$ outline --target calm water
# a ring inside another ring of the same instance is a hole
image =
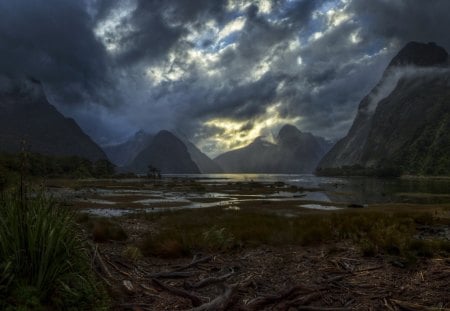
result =
[[[209,174],[197,175],[191,174],[189,175],[165,175],[164,178],[181,178],[194,179],[200,182],[210,184],[223,184],[239,182],[258,182],[272,184],[276,182],[281,182],[299,187],[298,192],[285,191],[281,189],[277,193],[266,195],[250,195],[244,198],[238,198],[229,193],[193,192],[192,193],[137,189],[117,190],[96,189],[96,194],[107,196],[106,200],[92,199],[82,199],[86,202],[106,205],[100,208],[91,208],[86,211],[91,214],[109,217],[119,216],[135,212],[157,212],[182,209],[215,207],[227,209],[240,209],[235,205],[240,201],[298,201],[298,207],[311,209],[330,210],[345,208],[346,205],[354,204],[367,205],[378,203],[417,203],[430,204],[443,203],[450,204],[450,179],[395,179],[319,177],[311,175],[261,174]],[[152,197],[133,202],[142,204],[142,208],[116,208],[114,198],[115,194],[121,196],[125,194],[131,195],[136,194],[143,196],[148,195]],[[211,197],[222,198],[217,202],[201,203],[192,199],[207,198]],[[283,216],[296,216],[294,212],[283,212]],[[177,203],[175,207],[166,207],[167,203]],[[125,183],[141,180],[118,180]],[[111,208],[104,207],[111,204]],[[332,203],[336,203],[335,207]]]
[[[168,175],[168,177],[183,177],[194,178],[201,182],[210,183],[247,182],[251,181],[272,183],[275,182],[283,182],[287,184],[313,190],[321,189],[311,193],[312,199],[331,201],[334,202],[351,202],[361,204],[366,204],[396,202],[427,203],[450,203],[450,179],[388,179],[357,177],[348,178],[346,177],[318,177],[313,175],[303,174],[197,174],[192,174],[188,175]]]

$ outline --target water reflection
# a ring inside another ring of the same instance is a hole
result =
[[[306,190],[323,190],[319,192],[315,191],[306,194],[313,200],[330,202],[345,203],[349,202],[361,204],[387,203],[394,202],[423,203],[450,203],[450,179],[416,178],[396,178],[390,179],[359,177],[320,177],[309,174],[194,174],[190,175],[167,175],[171,177],[193,178],[200,182],[215,184],[219,183],[242,182],[250,182],[250,181],[271,183],[282,182],[302,188]]]

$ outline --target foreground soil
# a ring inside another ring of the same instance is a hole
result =
[[[94,244],[97,258],[96,267],[109,289],[113,302],[113,310],[317,310],[450,310],[450,258],[421,259],[417,262],[409,264],[402,259],[388,256],[364,257],[358,248],[347,242],[309,247],[267,247],[263,246],[223,253],[196,254],[193,259],[188,257],[175,259],[154,257],[143,257],[132,260],[127,252],[131,240],[138,239],[143,223],[138,220],[129,219],[123,222],[124,228],[130,232],[130,238],[125,242],[110,242]]]
[[[380,254],[370,257],[363,256],[361,248],[349,241],[332,241],[311,246],[288,245],[278,246],[259,245],[240,247],[224,252],[208,252],[175,258],[166,258],[149,255],[144,257],[136,246],[140,244],[145,233],[161,231],[160,222],[147,215],[136,215],[113,218],[126,231],[127,239],[123,241],[96,241],[87,219],[80,223],[83,231],[93,250],[92,264],[110,293],[112,310],[446,310],[450,310],[450,258],[441,256],[408,259]],[[74,207],[80,209],[95,207],[99,209],[141,208],[139,201],[147,199],[155,209],[175,207],[188,196],[191,202],[220,202],[223,198],[209,195],[217,193],[232,193],[232,206],[242,210],[256,210],[296,217],[312,211],[299,208],[300,204],[314,203],[324,206],[333,205],[346,208],[347,203],[315,202],[299,193],[304,190],[286,185],[264,185],[253,183],[200,184],[190,181],[181,180],[160,184],[119,184],[114,183],[81,185],[75,194],[70,190]],[[449,205],[441,206],[434,205],[402,206],[393,204],[372,207],[376,209],[392,210],[416,208],[429,211],[431,206],[441,216],[449,217]],[[450,226],[446,224],[436,229],[425,226],[417,233],[420,238],[449,238]],[[228,203],[215,207],[227,210]],[[171,202],[167,197],[175,197]]]

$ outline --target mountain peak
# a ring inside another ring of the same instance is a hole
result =
[[[144,130],[140,129],[139,131],[135,132],[134,137],[140,137],[148,135]]]
[[[171,132],[167,130],[161,130],[155,135],[155,139],[156,137],[160,138],[158,137],[163,137],[173,139],[179,140],[178,137],[177,137]]]
[[[448,54],[445,49],[432,42],[428,43],[410,42],[406,44],[392,60],[389,65],[389,67],[396,66],[414,65],[423,67],[430,66],[440,65],[446,63],[448,58]]]
[[[185,144],[177,137],[172,133],[166,130],[162,130],[156,134],[148,146],[145,147],[134,159],[130,164],[130,168],[137,173],[143,173],[147,171],[148,165],[158,168],[163,173],[200,173],[197,165],[193,161],[189,153]]]
[[[263,136],[257,136],[249,146],[255,146],[266,147],[270,147],[274,146],[271,142],[267,141],[265,137]]]
[[[280,130],[278,134],[278,137],[289,137],[294,135],[298,135],[302,133],[296,126],[289,124],[285,124]]]

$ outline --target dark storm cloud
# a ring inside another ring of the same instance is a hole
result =
[[[335,139],[344,135],[351,124],[359,102],[377,82],[391,57],[408,41],[434,41],[450,50],[450,38],[447,33],[450,28],[450,0],[382,0],[376,1],[354,0],[345,1],[337,0],[260,1],[162,0],[13,0],[0,0],[0,72],[32,76],[43,82],[51,100],[67,114],[76,118],[83,128],[100,143],[115,142],[141,128],[152,132],[164,128],[181,130],[189,137],[204,139],[224,132],[222,128],[216,126],[202,127],[206,121],[218,118],[240,121],[245,134],[253,129],[271,106],[277,103],[279,117],[287,119],[301,117],[298,125],[301,129]],[[227,27],[236,28],[224,34],[219,33]],[[206,146],[212,153],[215,146]]]
[[[249,6],[245,12],[246,22],[236,42],[236,49],[228,49],[222,54],[216,67],[221,70],[221,77],[227,81],[218,86],[217,81],[202,80],[202,88],[194,91],[194,100],[187,100],[193,104],[188,106],[190,118],[181,120],[179,124],[184,130],[193,134],[197,129],[196,120],[215,117],[230,118],[236,120],[246,120],[254,118],[264,113],[269,105],[274,103],[277,98],[277,87],[288,75],[274,67],[256,80],[242,83],[252,72],[258,63],[266,61],[270,63],[286,49],[286,40],[295,39],[303,29],[307,26],[313,12],[318,6],[318,1],[308,1],[297,2],[290,11],[282,14],[283,23],[271,23],[260,12],[259,8],[255,5]],[[284,1],[274,2],[274,10],[278,10]],[[209,97],[209,101],[201,100]]]
[[[94,36],[92,32],[93,23],[82,1],[60,1],[56,0],[36,1],[14,0],[16,1],[0,1],[0,68],[2,72],[20,75],[32,76],[56,87],[65,94],[65,100],[71,101],[82,98],[81,93],[88,93],[95,96],[97,87],[104,83],[108,66],[103,46]]]
[[[132,65],[136,63],[144,62],[151,63],[166,55],[166,53],[178,43],[182,37],[188,33],[187,26],[198,28],[204,23],[206,18],[213,16],[215,19],[220,20],[223,13],[225,1],[213,1],[205,0],[185,1],[163,0],[139,0],[130,17],[124,20],[121,24],[117,26],[116,30],[120,30],[121,27],[127,27],[131,29],[129,32],[122,36],[116,37],[114,31],[108,33],[109,39],[121,47],[122,51],[118,55],[119,62],[123,65]],[[112,9],[117,6],[112,5],[110,1],[104,1],[100,8],[98,16],[102,18],[107,18]]]
[[[426,42],[433,41],[443,46],[448,50],[450,49],[450,38],[448,35],[448,29],[450,29],[450,19],[448,18],[450,10],[450,1],[446,0],[439,0],[417,1],[413,0],[375,1],[353,0],[350,6],[350,10],[354,11],[360,18],[364,31],[375,40],[382,38],[399,40],[402,45],[410,41],[417,41]]]

